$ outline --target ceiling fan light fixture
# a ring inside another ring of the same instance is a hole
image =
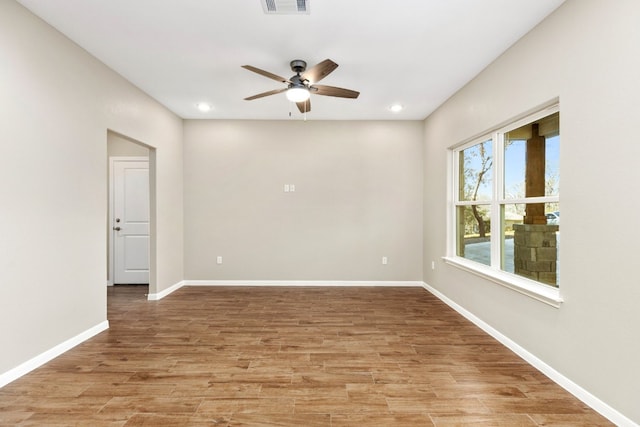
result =
[[[286,95],[287,99],[294,103],[303,102],[310,98],[310,93],[307,87],[292,87],[287,90]]]

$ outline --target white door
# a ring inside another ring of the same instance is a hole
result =
[[[113,213],[111,218],[113,234],[113,284],[145,284],[149,282],[149,182],[148,161],[135,160],[114,160],[112,172],[113,191],[112,195],[113,207]]]

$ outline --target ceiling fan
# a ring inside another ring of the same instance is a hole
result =
[[[245,100],[251,100],[284,92],[290,101],[295,102],[300,112],[305,113],[311,111],[310,98],[311,94],[355,99],[359,96],[359,92],[347,89],[336,87],[316,84],[336,69],[339,65],[329,59],[327,59],[306,70],[307,64],[304,60],[294,60],[290,62],[291,70],[297,74],[288,79],[284,78],[280,76],[249,65],[244,65],[241,67],[256,73],[288,85],[286,87],[269,91],[245,98]]]

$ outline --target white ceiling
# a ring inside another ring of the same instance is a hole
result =
[[[300,118],[301,114],[281,94],[250,101],[243,98],[285,85],[241,68],[248,64],[287,78],[293,76],[288,63],[294,59],[303,59],[311,66],[328,57],[340,65],[322,84],[361,91],[357,100],[311,95],[312,111],[306,115],[308,120],[422,120],[561,4],[565,0],[309,0],[309,15],[266,15],[259,0],[17,0],[23,5],[182,118],[274,119]],[[205,101],[214,107],[208,114],[198,111],[195,104]],[[406,108],[401,113],[391,113],[387,107],[398,102]]]

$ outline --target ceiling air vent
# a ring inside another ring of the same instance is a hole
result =
[[[309,4],[310,0],[261,0],[262,6],[265,14],[309,14]]]

